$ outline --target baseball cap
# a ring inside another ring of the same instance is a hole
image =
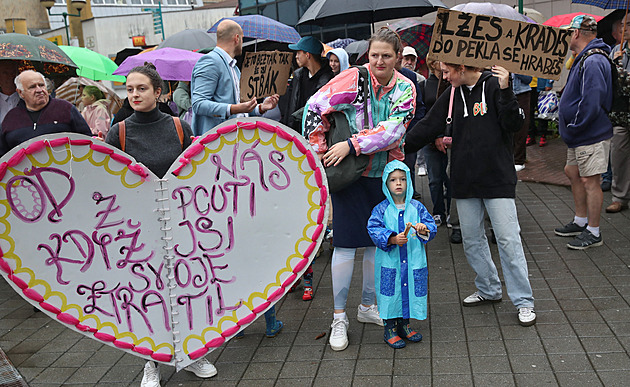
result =
[[[418,57],[416,50],[413,47],[407,46],[405,47],[404,48],[402,54],[403,56],[412,55],[416,57]]]
[[[301,38],[296,44],[288,44],[289,49],[297,51],[303,51],[318,55],[322,53],[323,47],[322,43],[316,38],[311,36]]]
[[[581,14],[583,15],[578,15],[574,17],[568,27],[570,29],[579,29],[591,31],[597,31],[597,22],[592,16]]]

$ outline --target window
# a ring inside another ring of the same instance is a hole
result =
[[[278,3],[278,14],[280,22],[290,26],[295,26],[298,20],[297,5],[294,1],[287,1]]]
[[[273,3],[258,7],[260,11],[259,13],[264,16],[268,17],[275,20],[278,20],[277,13],[277,5]]]
[[[303,15],[308,8],[313,4],[315,0],[298,0],[298,4],[299,12],[300,15]]]
[[[253,7],[256,5],[256,0],[240,0],[240,8],[241,10],[246,8]]]
[[[240,11],[240,15],[255,15],[257,14],[257,10],[254,6],[253,8],[243,9]]]

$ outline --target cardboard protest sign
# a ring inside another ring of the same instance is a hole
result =
[[[286,92],[288,79],[290,75],[290,71],[293,53],[289,52],[271,51],[263,51],[259,52],[247,52],[244,59],[241,73],[240,94],[241,101],[248,101],[254,98],[260,98],[276,94],[282,95]]]
[[[555,80],[560,78],[564,61],[568,53],[571,31],[537,24],[520,22],[495,16],[479,15],[444,9],[439,9],[427,58],[449,63],[454,63],[486,68],[496,65],[504,66],[509,72]]]
[[[3,277],[22,297],[61,323],[92,338],[135,355],[183,368],[216,348],[257,319],[289,290],[311,262],[322,240],[328,219],[326,178],[321,163],[302,137],[272,121],[248,119],[230,121],[212,130],[193,143],[171,167],[165,178],[160,179],[122,152],[93,138],[67,133],[38,137],[7,153],[0,161],[0,267]]]

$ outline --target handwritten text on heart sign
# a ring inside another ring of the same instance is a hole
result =
[[[172,199],[179,204],[171,213],[173,223],[187,232],[188,240],[175,241],[174,277],[179,288],[177,303],[185,307],[188,329],[193,330],[194,313],[205,313],[206,324],[213,325],[215,318],[242,307],[242,300],[224,300],[223,289],[236,281],[236,276],[223,277],[222,272],[230,266],[224,257],[235,245],[235,228],[234,217],[241,211],[247,211],[251,219],[256,216],[257,194],[261,191],[283,191],[291,185],[291,179],[283,165],[286,156],[275,150],[268,153],[268,164],[256,149],[259,140],[245,147],[234,144],[231,160],[224,160],[217,153],[211,156],[214,173],[209,178],[210,184],[192,186],[182,185],[172,189]],[[36,245],[46,265],[55,267],[57,284],[76,287],[76,293],[86,299],[82,309],[87,314],[100,314],[114,318],[121,324],[126,324],[129,331],[134,333],[134,324],[143,324],[149,332],[154,333],[153,324],[163,323],[166,330],[170,330],[169,304],[160,291],[164,290],[168,283],[160,246],[151,246],[141,242],[143,224],[140,220],[128,218],[117,202],[117,194],[109,192],[94,192],[92,196],[94,225],[91,229],[69,229],[62,234],[53,233]],[[50,222],[57,223],[63,219],[64,210],[71,202],[75,193],[75,179],[65,171],[52,167],[33,167],[24,174],[12,177],[6,184],[6,196],[13,214],[26,223]],[[97,279],[101,270],[128,270],[132,279],[125,283]],[[94,282],[74,284],[65,270],[72,267],[86,273],[93,272]],[[158,308],[164,321],[150,321],[146,314],[152,308]],[[67,192],[52,191],[51,180],[64,180]],[[239,208],[239,199],[243,195],[247,198],[248,208]],[[256,169],[256,175],[251,172],[251,164]]]

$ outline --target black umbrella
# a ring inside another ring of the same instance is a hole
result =
[[[448,8],[439,0],[316,0],[306,11],[296,25],[304,25],[308,24],[323,25],[343,24],[352,23],[369,23],[411,16],[420,16],[435,11],[439,8]]]
[[[127,57],[131,56],[136,55],[143,51],[143,49],[139,48],[125,48],[117,53],[115,58],[114,61],[116,64],[120,66],[120,65]]]
[[[603,39],[606,44],[613,46],[618,43],[612,35],[613,29],[612,27],[613,23],[624,18],[625,14],[625,10],[618,9],[610,13],[602,19],[597,23],[597,36]]]
[[[209,33],[201,29],[186,29],[172,35],[167,38],[161,43],[158,45],[157,49],[165,48],[166,47],[182,49],[191,51],[200,49],[216,47],[216,33]]]
[[[349,56],[349,60],[351,64],[365,63],[366,61],[364,57],[367,53],[369,46],[369,42],[366,40],[360,40],[351,43],[346,46],[345,49]]]

